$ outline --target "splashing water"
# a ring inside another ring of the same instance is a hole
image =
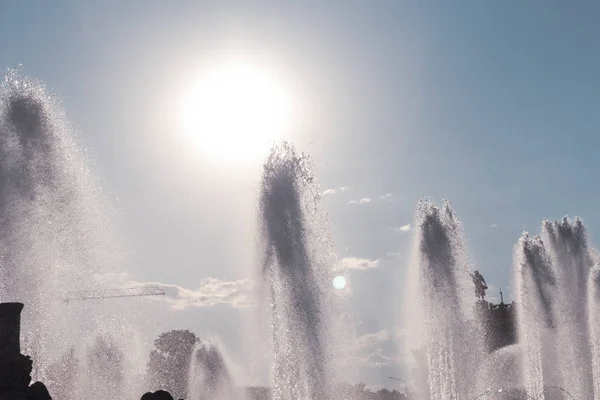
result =
[[[333,277],[327,268],[323,254],[322,231],[313,225],[318,218],[318,192],[306,156],[296,154],[292,146],[285,143],[274,148],[264,166],[260,207],[264,226],[265,260],[261,276],[267,301],[271,309],[273,346],[274,399],[329,399],[331,378],[328,335],[329,307],[334,302],[326,296],[331,292],[330,283]]]
[[[143,344],[122,306],[115,314],[102,305],[66,306],[62,301],[71,290],[95,289],[103,285],[98,276],[111,271],[120,271],[123,259],[107,205],[58,105],[41,83],[24,78],[10,71],[0,89],[0,301],[19,301],[27,304],[23,314],[23,350],[34,357],[34,379],[45,380],[61,398],[122,398],[141,391],[139,369],[143,364]],[[487,388],[506,381],[513,386],[523,386],[530,397],[549,400],[566,398],[591,399],[600,396],[600,267],[581,219],[543,222],[541,236],[523,235],[513,249],[519,344],[485,355],[478,313],[473,313],[473,294],[461,223],[447,203],[440,208],[429,201],[421,201],[417,210],[414,253],[406,288],[410,295],[409,327],[424,341],[428,382],[423,397],[435,400],[476,398],[482,387],[489,396],[510,392]],[[334,277],[328,257],[331,251],[319,206],[319,193],[307,158],[285,143],[274,147],[264,166],[260,202],[264,259],[260,275],[264,309],[268,307],[271,320],[274,398],[278,400],[329,400],[337,397],[332,390],[335,342],[340,342],[334,321],[339,312],[331,283]],[[230,372],[217,345],[198,344],[190,361],[189,388],[193,399],[217,398],[230,400],[240,398],[233,386]],[[495,379],[502,368],[508,370],[506,379]],[[84,343],[79,348],[66,348],[70,343]],[[520,387],[512,387],[510,393],[520,393]]]
[[[418,207],[415,237],[415,257],[407,283],[411,311],[407,324],[425,339],[421,344],[427,355],[428,381],[425,390],[421,389],[421,398],[442,399],[498,398],[505,395],[510,398],[563,399],[593,399],[600,389],[600,351],[598,345],[600,326],[597,322],[600,310],[600,263],[592,269],[596,254],[589,244],[589,239],[582,221],[577,218],[543,223],[541,236],[534,236],[524,233],[514,248],[514,270],[516,297],[518,344],[485,354],[481,343],[482,330],[472,327],[485,325],[485,320],[477,318],[479,313],[469,314],[469,306],[488,308],[488,303],[463,296],[470,281],[460,223],[447,203],[440,209],[429,201],[421,201]],[[494,389],[498,385],[508,385],[502,388]]]
[[[467,328],[468,302],[465,301],[466,287],[469,277],[460,223],[447,202],[441,209],[429,200],[419,202],[416,220],[415,247],[416,258],[411,267],[413,271],[408,283],[409,287],[418,288],[418,295],[408,300],[410,307],[417,311],[412,313],[408,323],[411,327],[423,324],[423,331],[427,356],[430,398],[434,400],[465,398],[474,388],[473,382],[467,378],[471,374],[475,359],[482,348],[480,343],[473,337],[467,342],[470,333]]]
[[[588,307],[590,340],[591,344],[592,369],[594,388],[594,393],[600,393],[600,321],[597,316],[600,316],[600,262],[597,262],[590,271],[588,293]]]
[[[188,394],[191,400],[210,400],[214,399],[227,400],[242,399],[234,386],[232,378],[221,351],[215,344],[207,343],[198,343],[195,347],[191,357],[188,384]]]
[[[588,327],[588,304],[587,300],[589,273],[593,263],[588,243],[587,232],[581,220],[577,218],[572,221],[565,217],[562,221],[544,222],[542,229],[542,236],[547,246],[556,277],[556,292],[554,320],[556,328],[558,357],[562,378],[562,383],[575,398],[593,398],[593,384],[589,334]]]
[[[26,304],[23,314],[23,351],[34,358],[33,379],[56,381],[51,365],[62,356],[69,343],[85,342],[83,338],[92,336],[103,326],[121,327],[130,315],[122,310],[117,314],[93,305],[68,305],[63,302],[69,291],[101,288],[96,277],[106,272],[120,269],[124,258],[118,244],[117,231],[111,224],[111,210],[102,199],[103,195],[90,171],[56,99],[52,98],[40,82],[21,77],[17,71],[10,71],[0,87],[0,266],[0,301],[18,301]]]
[[[535,396],[542,392],[545,386],[553,384],[559,384],[556,370],[548,362],[555,346],[552,330],[552,299],[556,284],[555,276],[551,266],[551,261],[539,236],[530,237],[526,232],[515,246],[514,254],[515,274],[517,293],[517,301],[520,306],[517,314],[519,331],[524,360],[524,382],[527,392]]]

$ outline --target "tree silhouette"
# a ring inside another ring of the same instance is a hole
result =
[[[152,388],[159,389],[164,389],[168,391],[176,398],[188,398],[188,380],[190,361],[195,345],[201,341],[194,334],[188,330],[173,330],[169,332],[162,333],[154,342],[155,349],[151,351],[147,369],[148,383]]]

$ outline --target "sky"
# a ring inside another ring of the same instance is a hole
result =
[[[599,173],[600,71],[600,5],[594,2],[563,3],[555,2],[301,1],[53,1],[0,1],[0,65],[3,69],[20,65],[25,74],[44,81],[62,104],[112,204],[137,264],[129,270],[115,272],[133,281],[171,284],[173,291],[191,292],[183,303],[152,303],[170,309],[155,335],[167,326],[188,328],[196,332],[217,332],[234,354],[239,353],[244,294],[256,262],[256,203],[260,190],[261,158],[242,165],[223,163],[206,156],[180,126],[180,110],[186,91],[205,68],[228,56],[244,56],[280,77],[293,99],[293,121],[282,136],[312,157],[339,258],[350,267],[351,310],[362,319],[356,346],[365,348],[364,379],[374,385],[395,385],[386,378],[398,367],[367,356],[398,352],[392,341],[401,329],[398,299],[409,258],[415,205],[422,196],[449,200],[463,223],[472,263],[493,287],[489,295],[496,298],[499,287],[511,299],[512,249],[522,231],[538,232],[542,220],[580,215],[588,226],[593,241],[600,234],[600,215],[595,211],[599,192],[593,178]],[[216,301],[200,301],[198,293],[207,295]]]

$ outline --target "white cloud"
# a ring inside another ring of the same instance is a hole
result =
[[[202,280],[197,289],[189,289],[174,285],[168,285],[176,291],[176,296],[167,298],[167,302],[171,304],[172,308],[180,310],[191,307],[211,307],[220,304],[230,304],[234,307],[244,307],[254,305],[253,286],[252,282],[248,279],[233,281],[225,281],[214,278],[207,278]]]
[[[343,187],[335,188],[331,188],[326,190],[321,193],[323,196],[332,195],[338,192],[346,191],[349,188],[346,186],[341,186]]]
[[[376,268],[381,265],[382,259],[377,259],[372,260],[370,259],[365,259],[353,257],[346,257],[341,259],[339,264],[335,270],[363,270]]]
[[[166,284],[158,282],[140,282],[133,279],[127,274],[123,273],[105,273],[96,275],[96,282],[105,287],[110,288],[119,288],[145,286],[157,286],[164,289],[166,295],[164,297],[167,303],[174,309],[180,310],[192,307],[211,307],[220,304],[230,304],[234,307],[243,307],[250,306],[255,304],[253,282],[248,279],[244,279],[235,281],[226,281],[215,278],[204,278],[196,289],[191,289],[172,284]]]
[[[499,225],[495,223],[493,224],[491,224],[490,226],[491,228],[495,228]]]
[[[412,231],[411,230],[411,226],[410,224],[406,224],[406,225],[401,226],[398,228],[394,228],[395,231],[406,232]]]
[[[347,203],[350,204],[367,204],[371,202],[373,200],[370,198],[362,198],[359,200],[351,200]]]
[[[378,332],[365,334],[355,339],[354,351],[352,356],[353,360],[367,366],[389,366],[394,364],[399,365],[403,359],[401,352],[402,345],[405,337],[405,332],[401,329],[395,329],[391,331],[387,329],[383,329]]]
[[[380,196],[380,199],[385,200],[392,200],[390,199],[394,196],[393,195],[392,193],[387,193],[385,194]]]
[[[387,257],[394,258],[399,256],[400,254],[401,253],[393,252],[387,252],[386,255]]]

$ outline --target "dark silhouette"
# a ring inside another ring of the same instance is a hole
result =
[[[485,301],[479,301],[475,306],[475,310],[483,326],[483,334],[487,352],[492,352],[500,348],[517,343],[516,317],[515,303],[505,304],[503,301],[499,304],[492,304]]]
[[[23,303],[0,303],[0,399],[21,399],[26,397],[28,387],[31,381],[32,362],[31,358],[20,353],[20,317],[23,307]]]
[[[476,297],[482,301],[486,300],[485,299],[486,291],[488,287],[484,278],[477,270],[472,274],[470,274],[475,285],[475,293]]]
[[[143,395],[140,400],[174,400],[170,393],[164,390],[157,390],[156,392],[152,393],[153,392],[148,392]]]
[[[189,396],[187,392],[190,361],[195,345],[201,341],[193,333],[188,330],[174,330],[161,334],[154,342],[155,349],[151,351],[147,369],[148,386],[161,387],[168,391],[178,398],[185,398]]]
[[[48,390],[45,385],[41,382],[37,381],[30,386],[27,391],[27,400],[51,400],[52,398],[50,395]]]

